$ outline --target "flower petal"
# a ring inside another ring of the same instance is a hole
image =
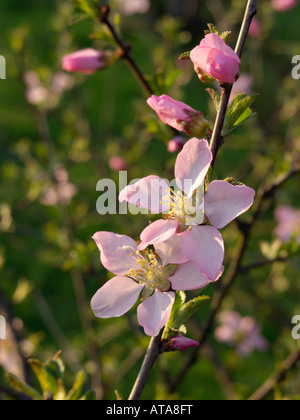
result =
[[[144,286],[137,283],[126,277],[115,277],[109,281],[101,288],[100,288],[91,301],[91,307],[95,314],[99,318],[103,318],[118,317],[124,314],[130,310],[136,302]]]
[[[237,185],[235,186],[225,181],[213,181],[209,186],[204,200],[205,206],[205,212],[211,224],[220,230],[237,217],[247,211],[253,203],[255,195],[255,191],[251,187]]]
[[[170,199],[163,200],[168,194],[170,187],[165,180],[155,175],[151,175],[138,181],[137,183],[128,186],[122,190],[119,196],[119,201],[121,202],[126,201],[131,204],[144,209],[147,209],[153,213],[158,214],[170,211]]]
[[[182,239],[183,252],[188,259],[196,263],[200,271],[206,276],[213,281],[217,278],[222,270],[224,257],[224,244],[223,239],[219,231],[213,227],[209,226],[193,226],[191,230],[185,233]]]
[[[179,154],[175,166],[175,176],[178,187],[182,189],[190,198],[193,193],[199,186],[203,184],[208,170],[212,160],[212,154],[209,148],[208,142],[204,139],[200,140],[195,137],[187,142],[183,149]]]
[[[183,264],[189,261],[183,253],[182,248],[182,234],[176,234],[169,239],[161,243],[157,243],[155,246],[155,249],[160,258],[161,258],[163,267],[169,264]]]
[[[222,51],[226,56],[230,57],[235,60],[240,64],[241,60],[237,54],[235,53],[231,47],[227,45],[225,41],[219,36],[217,34],[211,33],[212,34],[207,34],[203,40],[201,41],[200,46],[202,48],[214,48]]]
[[[132,269],[139,269],[140,267],[136,260],[132,256],[132,254],[135,254],[137,250],[137,245],[135,241],[129,237],[124,235],[119,235],[109,232],[97,232],[93,237],[100,251],[101,255],[101,261],[104,267],[116,275],[126,275]]]
[[[187,263],[179,265],[176,271],[173,276],[168,279],[172,285],[172,289],[180,291],[195,290],[200,289],[206,286],[213,281],[208,278],[204,274],[200,272],[198,267],[196,263],[192,262],[187,262]],[[220,278],[223,273],[223,270],[218,273],[217,277],[214,281],[216,281]]]
[[[154,245],[158,243],[161,243],[169,239],[176,234],[178,228],[179,222],[178,220],[170,220],[172,219],[165,220],[161,219],[154,222],[147,227],[141,234],[141,243],[138,248],[138,250],[142,251],[149,245]]]
[[[166,293],[156,290],[154,294],[140,305],[137,310],[138,316],[138,321],[140,325],[144,328],[146,334],[150,336],[157,336],[162,328],[165,326],[169,319],[175,298],[175,293],[171,292]]]

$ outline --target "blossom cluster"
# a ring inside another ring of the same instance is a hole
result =
[[[174,171],[176,183],[173,188],[163,179],[156,175],[151,175],[127,187],[120,193],[119,200],[162,216],[143,230],[138,243],[128,236],[107,232],[97,232],[93,237],[99,249],[102,265],[115,276],[99,289],[92,300],[92,308],[96,316],[100,318],[118,317],[126,313],[139,301],[137,312],[138,321],[148,336],[157,336],[169,319],[175,299],[175,292],[201,289],[209,284],[220,279],[224,270],[224,243],[220,230],[251,207],[256,192],[246,185],[235,185],[223,180],[208,181],[208,174],[213,158],[206,135],[209,124],[202,113],[181,102],[177,101],[166,95],[159,97],[154,95],[147,100],[148,104],[158,115],[162,122],[192,137],[183,147],[177,158]],[[233,83],[238,77],[240,59],[228,45],[216,34],[209,34],[191,54],[191,60],[204,71],[221,83]],[[187,343],[182,335],[176,335],[177,339],[180,343],[179,347],[172,341],[174,348],[183,350],[196,342]]]

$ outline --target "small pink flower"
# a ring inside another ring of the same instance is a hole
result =
[[[127,162],[120,156],[114,156],[110,158],[109,163],[109,167],[114,171],[126,171],[128,168]]]
[[[150,1],[148,0],[118,0],[121,4],[121,13],[126,16],[130,16],[136,14],[144,14],[148,12],[150,8]]]
[[[196,341],[188,338],[180,334],[174,338],[171,339],[167,344],[168,348],[173,351],[181,351],[181,352],[185,351],[190,348],[199,346],[199,343]]]
[[[223,181],[214,181],[210,183],[203,198],[204,182],[212,160],[212,156],[207,140],[194,138],[187,142],[177,158],[175,166],[175,175],[177,190],[172,191],[166,181],[156,176],[147,177],[121,191],[119,198],[120,202],[126,201],[133,205],[150,210],[154,214],[164,213],[165,220],[159,220],[153,223],[142,232],[140,250],[144,249],[151,244],[156,246],[170,240],[175,241],[177,246],[188,261],[193,261],[204,275],[212,281],[216,281],[221,275],[223,270],[224,244],[221,234],[218,230],[224,227],[237,217],[247,211],[251,206],[254,200],[255,192],[252,188],[242,185],[235,186]],[[203,225],[208,220],[213,226]]]
[[[298,3],[298,0],[272,0],[272,5],[275,11],[282,12],[288,11],[296,7]]]
[[[268,342],[261,334],[261,328],[252,317],[248,316],[243,318],[241,315],[233,311],[225,311],[220,314],[221,326],[216,329],[215,336],[218,341],[228,344],[233,345],[240,356],[248,356],[253,350],[266,351],[268,348]]]
[[[101,262],[105,268],[115,274],[116,276],[101,287],[92,300],[91,305],[96,316],[100,318],[118,317],[129,311],[137,301],[141,294],[142,302],[137,308],[138,322],[144,329],[146,334],[150,336],[157,336],[168,321],[175,298],[174,290],[192,290],[201,288],[208,284],[209,280],[199,271],[196,265],[181,258],[182,264],[178,265],[180,256],[175,267],[168,266],[173,263],[172,247],[170,243],[167,251],[158,249],[154,251],[138,251],[137,245],[134,240],[127,236],[106,232],[98,232],[93,237],[100,251]],[[179,252],[175,248],[174,253]]]
[[[192,62],[199,68],[210,76],[222,83],[233,83],[237,80],[241,61],[237,54],[231,49],[221,37],[213,33],[210,33],[201,41],[200,45],[194,48],[191,52],[190,57]]]
[[[173,99],[167,95],[163,95],[159,97],[154,95],[148,99],[147,103],[158,115],[162,122],[180,131],[190,135],[204,136],[209,126],[208,122],[200,111],[197,111],[184,103]]]
[[[101,69],[106,67],[108,63],[106,55],[103,51],[98,51],[91,48],[81,50],[67,55],[63,57],[62,64],[63,69],[68,72],[75,72],[85,74],[92,74],[96,72]]]
[[[54,176],[56,183],[55,185],[50,185],[45,188],[43,192],[41,200],[40,200],[43,205],[48,206],[54,206],[60,203],[62,206],[66,206],[70,205],[72,198],[76,195],[78,191],[76,186],[69,182],[69,176],[66,170],[63,165],[57,165],[54,171]]]
[[[169,153],[175,153],[181,151],[185,143],[185,142],[184,138],[180,137],[176,137],[169,141],[167,149],[168,148]]]
[[[295,237],[298,244],[300,244],[300,211],[292,207],[283,205],[277,207],[275,211],[275,218],[278,223],[278,225],[275,230],[275,234],[283,241],[281,242],[287,243]]]
[[[262,29],[262,27],[260,21],[255,17],[254,17],[251,23],[249,31],[249,35],[254,38],[256,38],[260,36]]]

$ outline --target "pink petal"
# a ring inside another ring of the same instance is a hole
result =
[[[239,72],[239,66],[238,62],[234,59],[216,50],[210,52],[211,53],[209,57],[206,66],[206,72],[215,79],[224,83],[235,83],[237,76]]]
[[[237,217],[247,211],[253,203],[255,195],[255,191],[251,188],[246,186],[235,186],[230,184],[225,181],[213,181],[209,186],[204,200],[205,204],[205,212],[211,224],[220,230]]]
[[[223,266],[224,254],[224,244],[223,239],[219,231],[213,227],[209,226],[193,226],[191,230],[185,233],[182,239],[183,252],[188,259],[196,263],[200,271],[206,276],[213,281],[219,276]]]
[[[208,279],[204,274],[200,272],[198,267],[196,263],[192,262],[187,262],[187,263],[179,265],[176,271],[173,276],[169,278],[170,283],[171,282],[173,290],[183,291],[200,289],[207,286],[213,280]],[[218,280],[224,271],[222,270],[214,281]]]
[[[198,347],[199,345],[200,344],[196,341],[188,338],[179,334],[179,335],[172,339],[170,341],[171,346],[172,350],[183,351],[187,350],[189,348],[194,347]]]
[[[170,211],[170,199],[163,200],[168,194],[170,187],[163,179],[157,176],[152,175],[138,181],[138,182],[132,185],[127,186],[124,190],[122,190],[119,196],[119,201],[121,202],[126,201],[131,204],[141,208],[150,210],[152,213],[157,214]]]
[[[197,188],[203,184],[210,165],[212,160],[212,155],[207,141],[203,139],[201,140],[194,138],[186,143],[183,149],[179,154],[175,166],[175,177],[179,188],[180,188],[190,197]]]
[[[161,243],[157,243],[155,246],[155,249],[162,261],[162,266],[164,267],[169,264],[183,264],[189,261],[188,260],[183,253],[182,248],[182,234],[176,234],[169,239]]]
[[[119,317],[130,310],[136,302],[144,286],[137,283],[126,277],[116,277],[109,281],[101,288],[100,288],[91,301],[91,307],[97,317],[102,318]]]
[[[230,57],[235,60],[240,64],[241,62],[239,56],[235,53],[231,47],[227,45],[225,41],[220,37],[216,34],[212,33],[211,34],[207,34],[203,40],[201,41],[200,46],[202,48],[209,48],[221,50],[226,56]]]
[[[137,245],[135,241],[129,237],[124,235],[119,235],[109,232],[97,232],[93,237],[100,251],[101,255],[101,261],[104,267],[108,270],[117,275],[126,275],[132,269],[139,269],[140,267],[136,261],[131,254],[136,254],[137,249]]]
[[[165,326],[169,319],[175,298],[175,293],[171,292],[165,293],[156,290],[154,294],[140,305],[137,310],[138,316],[138,321],[140,325],[144,328],[146,334],[150,336],[157,336],[162,328]]]
[[[300,216],[298,211],[294,208],[290,206],[282,205],[281,205],[277,207],[275,211],[275,216],[276,220],[280,223],[294,221],[296,221],[298,215],[299,220],[300,218]]]
[[[176,234],[178,228],[179,222],[178,220],[170,220],[172,219],[165,220],[161,219],[154,222],[147,227],[141,234],[141,243],[138,248],[138,250],[142,251],[149,245],[155,245],[162,242],[166,241]]]

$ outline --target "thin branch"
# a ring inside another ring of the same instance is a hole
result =
[[[130,47],[125,44],[121,39],[109,19],[110,10],[110,6],[105,6],[100,8],[100,21],[107,26],[116,43],[120,48],[122,52],[122,58],[124,58],[136,77],[147,94],[147,95],[152,96],[154,92],[153,91],[149,84],[146,80],[130,53]]]
[[[291,257],[287,256],[280,256],[273,259],[268,259],[260,261],[250,264],[246,266],[240,267],[239,272],[239,274],[246,274],[254,269],[260,268],[275,264],[277,262],[285,262]]]
[[[300,349],[290,354],[286,360],[282,363],[280,367],[275,370],[275,371],[265,383],[248,399],[251,401],[256,401],[263,400],[269,396],[277,385],[279,385],[285,378],[288,372],[296,366],[300,361]]]
[[[129,400],[139,400],[141,396],[147,381],[152,368],[155,361],[160,353],[160,346],[163,329],[158,336],[152,338],[147,351],[140,371],[137,378],[134,386],[129,397]]]
[[[222,87],[220,106],[218,111],[214,128],[211,140],[211,149],[213,156],[212,167],[214,166],[216,157],[219,150],[223,143],[222,132],[223,126],[225,121],[226,113],[232,89],[233,84],[227,84]],[[241,58],[244,47],[251,23],[253,18],[257,12],[256,4],[256,0],[248,0],[248,2],[245,13],[244,18],[236,46],[235,51],[238,55]]]

